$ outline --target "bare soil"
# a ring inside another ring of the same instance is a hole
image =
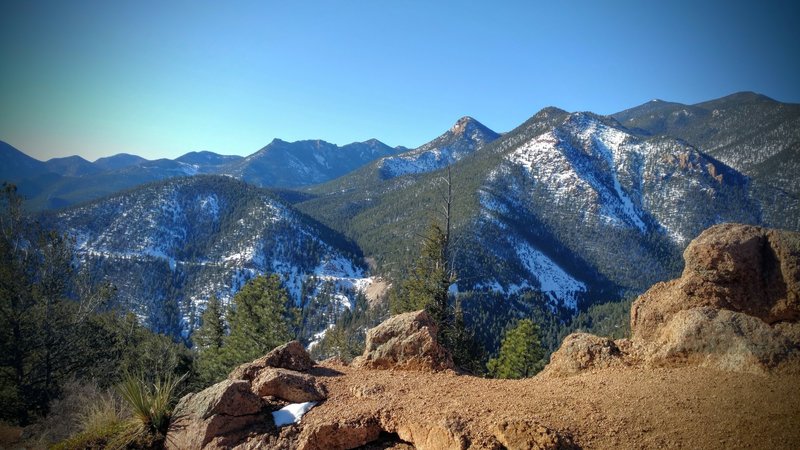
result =
[[[422,423],[455,423],[467,435],[472,448],[489,447],[496,424],[506,420],[533,420],[551,429],[571,435],[575,443],[583,449],[650,448],[730,449],[737,448],[800,449],[800,375],[757,375],[727,372],[702,367],[656,368],[627,367],[605,369],[562,378],[540,376],[524,380],[493,380],[457,374],[451,371],[436,373],[384,370],[355,369],[333,361],[323,363],[311,371],[328,387],[329,398],[303,417],[302,426],[345,421],[382,414],[391,414]]]

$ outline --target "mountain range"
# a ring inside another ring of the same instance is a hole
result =
[[[55,158],[43,162],[30,157],[8,144],[0,141],[0,180],[9,181],[18,185],[22,193],[28,198],[27,207],[33,210],[55,209],[98,198],[145,183],[180,176],[203,174],[229,175],[260,187],[283,188],[295,188],[323,182],[345,174],[375,159],[407,150],[403,147],[392,148],[375,139],[339,146],[319,140],[288,142],[277,139],[250,156],[222,155],[208,151],[189,152],[173,160],[167,159],[148,160],[138,156],[122,153],[90,162],[78,156]]]
[[[265,271],[281,272],[297,305],[316,299],[326,278],[344,296],[322,301],[347,306],[357,288],[371,283],[369,275],[400,279],[418,254],[420,237],[430,221],[437,220],[447,182],[452,188],[453,252],[458,279],[453,289],[461,293],[469,321],[487,325],[538,308],[565,320],[591,304],[637,294],[654,283],[675,276],[681,270],[683,249],[702,229],[719,222],[749,223],[800,230],[800,182],[796,175],[800,159],[800,105],[781,103],[754,93],[740,93],[691,106],[656,100],[609,116],[545,108],[511,131],[499,134],[470,117],[463,117],[441,135],[417,149],[391,148],[375,140],[338,147],[322,141],[274,142],[246,158],[197,151],[173,160],[146,161],[131,155],[118,155],[91,163],[76,157],[40,162],[6,145],[0,146],[1,176],[17,182],[38,209],[59,207],[109,193],[114,195],[45,214],[76,238],[80,256],[99,275],[117,283],[120,297],[156,329],[185,334],[210,294],[230,298],[246,276]],[[368,274],[362,256],[375,262]],[[316,320],[315,331],[331,321]]]

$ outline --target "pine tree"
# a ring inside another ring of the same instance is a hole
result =
[[[224,308],[216,296],[212,294],[201,317],[201,326],[193,335],[193,341],[196,349],[195,370],[200,383],[204,385],[209,385],[225,377],[226,373],[226,367],[223,357],[223,349],[225,338]]]
[[[423,245],[420,255],[412,269],[410,276],[401,283],[399,290],[393,292],[390,304],[392,314],[424,309],[428,310],[434,320],[439,324],[443,323],[447,313],[448,305],[448,290],[452,282],[451,272],[448,267],[447,254],[447,238],[445,232],[436,222],[432,222],[423,240]]]
[[[508,331],[502,342],[498,356],[489,360],[487,367],[492,377],[511,379],[525,378],[535,375],[543,366],[544,351],[541,344],[538,327],[531,319],[524,319],[519,321],[515,327]]]
[[[232,309],[230,311],[230,334],[225,341],[223,348],[223,354],[228,370],[241,363],[247,362],[262,356],[274,348],[290,340],[291,336],[289,329],[290,323],[287,310],[288,296],[278,276],[273,274],[259,276],[251,280],[234,296]]]

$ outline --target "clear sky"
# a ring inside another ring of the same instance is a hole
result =
[[[508,131],[547,105],[608,114],[657,98],[690,104],[749,89],[786,102],[800,102],[800,1],[547,1],[324,1],[54,1],[0,0],[0,139],[39,159],[78,154],[90,160],[120,152],[135,153],[147,158],[176,157],[194,149],[245,155],[256,151],[277,137],[285,140],[322,139],[342,145],[375,137],[391,145],[419,146],[447,129],[461,116],[471,115],[496,131]]]

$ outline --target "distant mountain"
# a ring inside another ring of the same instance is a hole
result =
[[[295,188],[323,182],[338,177],[381,157],[407,150],[403,147],[391,148],[373,138],[363,143],[353,143],[341,147],[322,141],[302,141],[291,143],[277,140],[249,157],[222,155],[207,151],[188,153],[174,160],[162,159],[150,161],[135,155],[121,154],[99,159],[92,164],[77,156],[54,159],[44,163],[31,158],[10,146],[0,147],[0,158],[6,158],[7,162],[0,171],[0,179],[17,182],[22,193],[28,198],[27,207],[36,210],[59,208],[94,199],[149,182],[179,176],[190,176],[200,174],[216,174],[232,176],[262,187]]]
[[[117,304],[135,312],[154,330],[175,335],[184,334],[193,327],[209,296],[215,295],[226,302],[250,277],[267,272],[280,274],[296,305],[306,310],[323,302],[328,314],[349,305],[356,287],[364,287],[370,282],[357,254],[358,250],[340,236],[294,210],[266,191],[227,177],[213,176],[197,176],[153,183],[84,205],[67,209],[46,217],[75,237],[78,256],[97,281],[111,281],[117,288]],[[325,328],[334,317],[319,314],[304,314],[306,337]]]
[[[195,166],[197,170],[203,173],[211,173],[215,171],[221,166],[239,161],[243,159],[243,156],[233,155],[222,155],[208,151],[201,151],[197,152],[189,152],[175,159],[175,161]]]
[[[81,176],[93,174],[100,172],[103,169],[101,169],[92,163],[79,156],[75,155],[61,158],[53,158],[45,162],[47,169],[52,172],[64,176]]]
[[[254,154],[224,167],[221,172],[257,185],[267,187],[298,187],[321,183],[346,174],[376,159],[397,153],[399,149],[390,147],[375,139],[359,143],[353,143],[341,147],[319,140],[313,140],[290,142],[275,139],[271,143]]]
[[[123,153],[112,155],[112,156],[100,158],[94,161],[94,165],[103,170],[116,170],[132,166],[134,166],[147,161],[146,159],[139,156]]]
[[[46,164],[42,162],[30,157],[12,146],[6,142],[0,141],[0,180],[4,181],[17,182],[21,180],[48,172]]]
[[[800,169],[800,105],[782,103],[765,96],[750,92],[742,92],[718,99],[691,105],[683,105],[678,103],[652,102],[612,115],[623,124],[643,136],[664,136],[681,139],[745,174],[753,180],[753,194],[761,203],[773,206],[764,210],[766,225],[792,229],[800,229],[800,178],[796,175]]]
[[[86,165],[78,161],[58,161],[62,175],[6,145],[0,155],[24,177],[19,187],[39,207],[56,208],[163,179],[177,177],[59,212],[57,218],[85,244],[82,256],[122,285],[121,294],[144,317],[162,317],[161,302],[177,298],[183,330],[191,328],[192,309],[213,292],[234,292],[232,254],[257,255],[235,260],[255,271],[282,272],[297,299],[305,298],[297,282],[317,272],[325,257],[306,264],[303,255],[320,255],[311,242],[322,242],[339,254],[363,254],[373,259],[378,272],[399,280],[414,262],[426,224],[440,216],[444,184],[449,172],[453,186],[452,218],[459,289],[471,321],[505,323],[511,316],[546,310],[565,320],[588,305],[636,293],[681,271],[681,253],[688,241],[710,225],[728,221],[800,229],[800,107],[748,92],[692,105],[656,100],[610,116],[545,108],[513,130],[499,135],[468,116],[419,149],[392,148],[376,140],[339,146],[321,141],[273,142],[247,158],[228,157],[209,152],[193,152],[174,160],[149,161],[119,155],[106,162],[122,166],[86,175],[65,175]],[[201,200],[215,195],[218,203],[232,205],[215,221],[203,217]],[[254,250],[235,250],[240,242],[260,242],[254,247],[291,253],[278,263]],[[272,194],[232,179],[280,189]],[[155,279],[140,284],[124,276],[131,273]],[[151,293],[149,286],[164,286],[168,279],[170,288]],[[270,215],[276,210],[287,211],[291,219]],[[358,245],[353,249],[333,229]],[[197,176],[210,171],[227,177]],[[345,270],[354,280],[364,273]],[[106,236],[116,243],[105,247]],[[128,265],[135,254],[136,267]]]
[[[462,117],[446,132],[418,148],[403,151],[395,155],[383,157],[352,172],[347,175],[307,189],[310,196],[305,196],[302,200],[309,200],[303,206],[328,221],[335,223],[353,219],[363,210],[368,210],[373,202],[377,202],[389,193],[415,182],[419,176],[450,166],[459,161],[477,153],[500,136],[471,117]],[[371,228],[371,224],[365,223],[365,228]]]
[[[442,135],[418,148],[398,155],[381,159],[378,166],[384,179],[409,174],[416,174],[428,172],[448,166],[460,160],[474,151],[497,139],[500,135],[491,130],[473,118],[466,116],[458,120],[454,126]]]

